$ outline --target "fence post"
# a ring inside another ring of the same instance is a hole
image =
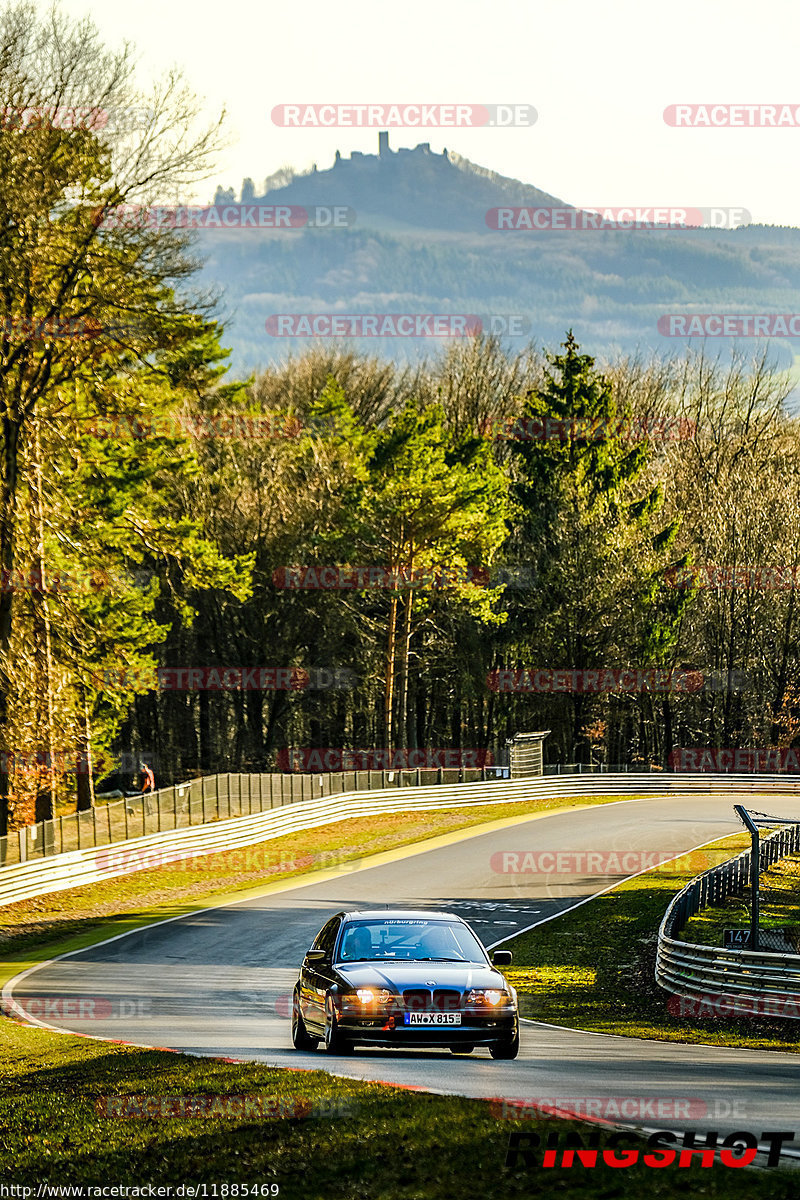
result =
[[[750,947],[751,951],[757,951],[759,947],[759,879],[760,857],[759,832],[745,807],[741,805],[734,805],[734,809],[751,835],[751,932]]]
[[[106,802],[106,807],[108,830],[108,834],[109,844],[111,844],[113,840],[112,826],[110,808],[110,802]],[[63,826],[61,829],[61,848],[63,853]]]

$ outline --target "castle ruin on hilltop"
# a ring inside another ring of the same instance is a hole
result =
[[[418,144],[414,149],[402,148],[396,151],[391,150],[389,144],[389,131],[379,131],[378,160],[388,160],[394,157],[399,157],[407,155],[431,155],[430,143],[426,142]],[[376,156],[357,151],[351,152],[349,159],[342,157],[341,152],[337,149],[335,153],[334,168],[341,165],[375,158]],[[448,152],[445,147],[440,157],[448,161]],[[312,169],[316,171],[316,163]]]
[[[433,158],[450,162],[448,150],[444,149],[441,155],[433,154],[429,142],[420,143],[415,148],[401,148],[395,151],[389,147],[389,131],[380,131],[378,137],[378,155],[353,150],[348,157],[343,157],[340,151],[336,149],[334,162],[330,170],[344,171],[357,167],[379,168],[382,163],[419,161],[423,158]],[[309,171],[295,174],[285,169],[266,179],[263,195],[285,187],[295,180],[320,173],[315,162]],[[250,203],[257,199],[255,186],[251,178],[243,180],[240,196],[242,203]],[[218,187],[214,199],[214,205],[236,203],[235,190]]]

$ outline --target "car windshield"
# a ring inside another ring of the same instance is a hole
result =
[[[340,944],[337,960],[343,962],[391,960],[486,963],[485,955],[478,941],[466,926],[457,922],[433,921],[417,918],[376,918],[347,924]]]

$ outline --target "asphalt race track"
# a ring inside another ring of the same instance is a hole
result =
[[[257,1060],[278,1066],[321,1068],[341,1075],[424,1087],[436,1092],[527,1101],[540,1099],[570,1107],[595,1097],[636,1098],[638,1117],[618,1122],[651,1129],[796,1130],[800,1138],[800,1056],[648,1041],[581,1033],[545,1024],[525,1022],[519,1059],[511,1062],[493,1061],[484,1049],[462,1059],[437,1051],[398,1051],[358,1048],[352,1056],[333,1058],[324,1052],[299,1053],[290,1046],[288,1001],[302,955],[327,917],[339,910],[384,906],[433,907],[455,911],[471,922],[488,948],[639,871],[638,859],[628,857],[617,875],[597,875],[574,869],[544,877],[493,870],[492,856],[501,851],[591,851],[675,855],[741,828],[731,808],[738,801],[800,819],[800,798],[672,796],[575,809],[461,840],[437,850],[404,850],[389,864],[366,867],[156,925],[33,969],[6,990],[31,1020],[54,1027],[147,1045]]]

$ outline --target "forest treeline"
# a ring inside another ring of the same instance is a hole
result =
[[[159,785],[200,772],[264,770],[339,761],[335,756],[301,756],[298,748],[429,750],[487,751],[497,761],[514,732],[548,729],[546,761],[671,765],[678,747],[791,746],[797,729],[799,430],[782,410],[783,382],[756,364],[715,365],[700,358],[598,366],[570,337],[553,351],[513,356],[489,338],[457,345],[419,371],[320,346],[241,385],[209,377],[194,393],[151,390],[154,362],[118,368],[106,393],[118,407],[123,385],[132,407],[93,417],[44,402],[20,450],[15,567],[3,583],[14,607],[8,668],[13,684],[5,742],[27,811],[53,779],[63,804],[120,761],[130,774],[141,756],[154,766]]]
[[[24,4],[0,19],[0,91],[7,101],[0,136],[0,409],[0,830],[92,801],[96,784],[144,757],[161,785],[199,772],[273,770],[297,749],[490,752],[496,759],[515,732],[546,730],[545,761],[670,764],[681,747],[791,747],[798,735],[797,695],[800,430],[783,405],[789,384],[762,360],[721,363],[700,355],[597,363],[567,332],[564,344],[513,352],[486,335],[462,340],[415,368],[320,344],[243,382],[229,380],[214,298],[189,291],[197,264],[188,232],[104,219],[115,207],[156,203],[201,175],[215,148],[216,129],[197,129],[192,99],[176,77],[146,99],[135,92],[127,54],[108,56],[89,27],[54,16],[39,28]],[[68,127],[51,115],[86,98],[74,83],[78,63],[103,108],[145,103],[155,115],[147,128],[104,133],[86,122]]]

